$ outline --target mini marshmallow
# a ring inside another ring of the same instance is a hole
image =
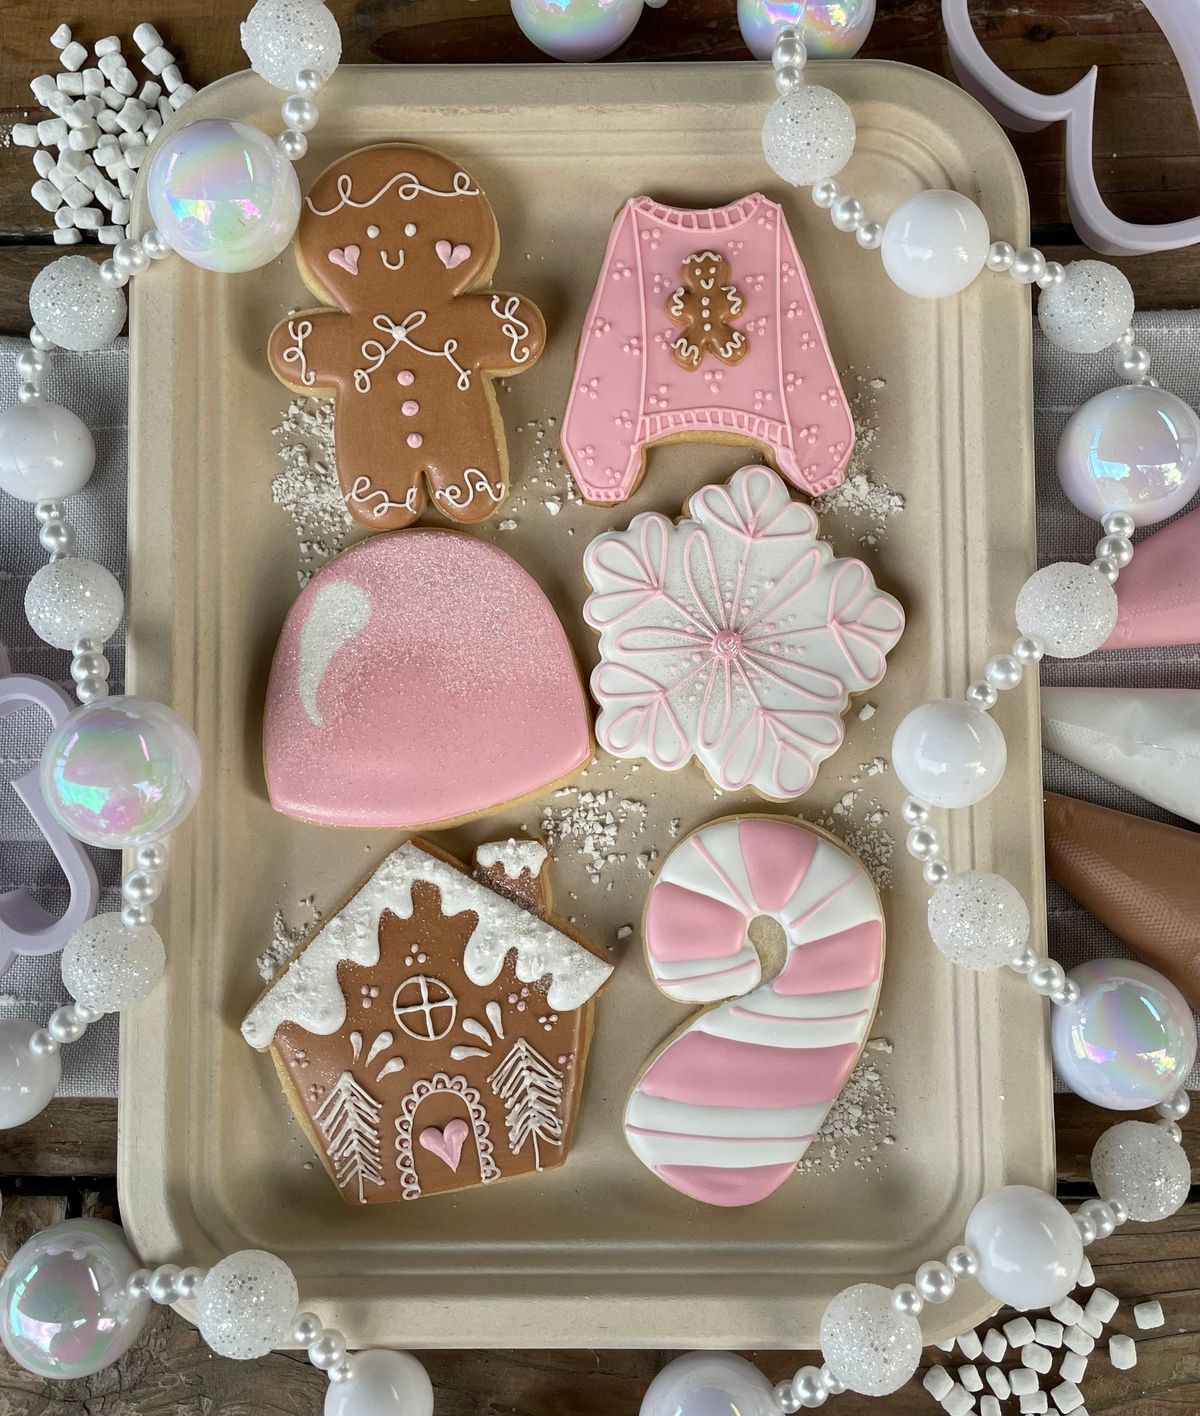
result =
[[[156,111],[148,113],[143,121],[141,129],[142,133],[149,139],[153,138],[161,129],[163,125],[163,120],[160,114]]]
[[[45,104],[50,96],[58,92],[56,80],[52,75],[44,74],[36,77],[31,81],[29,86],[34,96],[39,103]]]
[[[50,37],[50,43],[55,49],[63,50],[72,42],[73,36],[72,31],[69,26],[64,22],[56,29]]]
[[[994,1395],[985,1395],[980,1399],[979,1416],[1001,1416],[1001,1408],[999,1400]]]
[[[90,96],[102,94],[103,90],[106,85],[106,78],[98,68],[90,68],[82,72],[84,94]]]
[[[1052,1368],[1052,1357],[1050,1351],[1035,1342],[1024,1345],[1020,1351],[1020,1358],[1023,1366],[1036,1373],[1045,1374]]]
[[[76,130],[93,121],[93,117],[90,106],[82,98],[70,105],[62,116],[70,129]]]
[[[1059,1374],[1064,1381],[1077,1384],[1083,1380],[1088,1366],[1088,1358],[1075,1352],[1067,1352],[1060,1363]]]
[[[1097,1287],[1092,1293],[1084,1309],[1085,1313],[1106,1324],[1111,1321],[1119,1306],[1119,1299],[1107,1289]]]
[[[85,207],[74,211],[74,226],[81,230],[98,230],[104,222],[104,218],[100,210],[94,207]]]
[[[42,179],[35,182],[31,188],[31,194],[36,202],[44,209],[49,212],[55,212],[63,203],[63,195],[53,183],[46,179]]]
[[[1089,1313],[1085,1307],[1076,1326],[1096,1340],[1102,1335],[1104,1324],[1094,1313]]]
[[[170,118],[173,111],[172,102],[175,96],[173,95],[168,96],[164,94],[159,100],[157,106],[159,112],[164,121]]]
[[[43,105],[51,114],[57,117],[64,117],[67,111],[72,105],[72,97],[57,90],[50,97],[46,99]]]
[[[118,92],[127,97],[132,96],[137,88],[137,77],[128,69],[123,69],[112,76],[110,80],[111,84]]]
[[[940,1402],[953,1388],[954,1382],[948,1371],[942,1365],[935,1365],[925,1374],[922,1384],[924,1388],[935,1400]]]
[[[1007,1399],[1011,1393],[1011,1389],[1008,1377],[998,1366],[992,1365],[987,1368],[984,1374],[986,1382],[996,1397],[1001,1400]]]
[[[33,166],[38,176],[49,179],[51,171],[55,170],[56,164],[50,153],[42,149],[38,149],[33,155]],[[33,128],[36,136],[36,127]]]
[[[1002,1332],[994,1328],[987,1331],[982,1343],[982,1350],[985,1357],[992,1363],[996,1363],[1002,1360],[1008,1348],[1008,1344]]]
[[[1061,1347],[1063,1338],[1064,1330],[1063,1324],[1049,1319],[1040,1318],[1035,1321],[1035,1341],[1043,1346],[1054,1349]]]
[[[950,1353],[954,1351],[955,1347],[955,1339],[953,1337],[940,1340],[935,1344],[942,1352]]]
[[[64,47],[60,54],[60,60],[66,70],[77,71],[84,65],[88,57],[87,49],[81,44],[73,40]]]
[[[90,204],[92,196],[91,191],[76,179],[63,193],[63,198],[70,207],[79,208]]]
[[[54,225],[61,230],[75,226],[75,210],[63,204],[54,211]]]
[[[128,68],[124,59],[118,51],[100,56],[98,60],[97,65],[103,75],[111,82],[114,76]]]
[[[66,122],[61,118],[55,118],[43,120],[37,124],[37,133],[39,142],[44,146],[50,146],[67,138],[68,130]]]
[[[140,130],[142,122],[146,115],[145,107],[131,96],[117,115],[118,126],[125,132],[132,133]]]
[[[119,111],[123,106],[127,96],[121,93],[110,82],[103,91],[101,95],[107,107],[114,112]]]
[[[98,144],[93,155],[95,162],[101,166],[106,168],[115,162],[120,160],[122,153],[119,143],[113,140],[111,135],[105,135]]]
[[[174,62],[175,56],[161,44],[145,54],[142,62],[147,71],[156,77],[160,75]]]
[[[1083,1403],[1083,1396],[1079,1389],[1073,1382],[1065,1381],[1051,1389],[1050,1396],[1059,1412],[1064,1414],[1076,1411]]]
[[[144,55],[163,45],[161,36],[153,25],[147,22],[142,22],[133,31],[133,41]]]
[[[1077,1281],[1077,1287],[1090,1287],[1094,1285],[1095,1281],[1095,1275],[1089,1260],[1085,1255],[1080,1269]]]
[[[941,1402],[942,1407],[948,1416],[967,1416],[974,1409],[974,1398],[965,1388],[956,1383],[948,1394]]]
[[[127,167],[117,171],[115,175],[116,183],[122,196],[131,197],[136,179],[133,171]]]
[[[171,63],[162,70],[161,76],[162,84],[169,93],[178,89],[183,82],[182,75],[177,65]]]
[[[38,136],[36,124],[17,123],[12,126],[12,140],[16,146],[38,148]]]
[[[1076,1325],[1066,1330],[1064,1337],[1064,1345],[1071,1350],[1085,1357],[1090,1355],[1095,1346],[1095,1338],[1080,1325]]]
[[[138,95],[140,101],[147,106],[156,105],[163,92],[162,86],[151,78],[144,83]]]
[[[1155,1300],[1142,1302],[1134,1305],[1133,1314],[1137,1327],[1142,1330],[1157,1328],[1164,1324],[1164,1316],[1161,1303]]]
[[[106,106],[97,117],[96,122],[103,133],[111,135],[120,131],[115,112]]]
[[[59,74],[56,79],[56,86],[59,91],[72,97],[81,96],[84,91],[84,80],[82,74],[76,72],[68,71]]]
[[[1066,1327],[1075,1325],[1083,1311],[1082,1306],[1073,1299],[1066,1297],[1049,1309],[1052,1316]]]
[[[172,107],[177,109],[190,99],[194,97],[197,91],[194,86],[188,83],[184,83],[179,86],[170,97]]]
[[[89,119],[87,123],[77,129],[71,131],[68,136],[68,146],[75,151],[87,152],[93,149],[100,139],[101,131],[94,120]]]
[[[973,1362],[982,1354],[982,1344],[976,1332],[972,1329],[958,1336],[956,1342],[963,1355]]]
[[[61,192],[65,192],[67,188],[73,184],[76,179],[74,175],[65,171],[60,165],[55,165],[46,175],[48,180]]]
[[[109,35],[95,42],[92,52],[98,57],[102,57],[107,54],[120,53],[121,47],[121,39],[116,35]]]
[[[121,197],[112,203],[111,212],[112,222],[121,225],[128,225],[131,217],[131,203],[128,199]]]
[[[142,165],[146,155],[146,147],[141,144],[132,144],[123,154],[124,162],[129,168],[136,170]]]
[[[983,1379],[974,1365],[965,1365],[957,1368],[957,1375],[960,1383],[968,1391],[974,1393],[981,1391],[983,1387]]]
[[[1020,1397],[1038,1390],[1038,1374],[1027,1368],[1017,1368],[1008,1373],[1008,1378],[1012,1395]]]
[[[70,245],[77,244],[82,241],[82,235],[75,227],[56,229],[53,233],[53,242],[57,245]]]
[[[1121,1371],[1128,1370],[1134,1367],[1137,1362],[1136,1344],[1132,1338],[1123,1334],[1115,1334],[1110,1339],[1108,1345],[1109,1359],[1114,1369]]]
[[[125,238],[124,228],[116,225],[101,226],[98,232],[98,237],[101,244],[112,246],[116,245]]]
[[[121,196],[119,189],[111,182],[106,179],[96,188],[95,194],[97,201],[105,208],[115,208],[118,202],[124,200]]]
[[[1027,1413],[1032,1413],[1032,1416],[1040,1416],[1048,1411],[1048,1399],[1046,1393],[1040,1390],[1023,1395],[1019,1399],[1019,1409],[1023,1416]]]
[[[88,164],[78,173],[78,180],[88,187],[90,191],[95,192],[100,182],[104,180],[98,168],[93,164]]]
[[[1033,1341],[1035,1329],[1027,1317],[1021,1316],[1011,1320],[1003,1325],[1003,1331],[1010,1345],[1014,1348],[1020,1348]]]

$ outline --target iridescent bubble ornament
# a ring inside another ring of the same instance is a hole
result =
[[[132,695],[97,700],[75,709],[45,744],[40,765],[40,784],[43,798],[54,816],[71,835],[88,844],[112,848],[134,847],[162,839],[182,823],[194,806],[203,777],[199,746],[190,727],[167,706]]]
[[[512,12],[520,28],[528,39],[546,54],[568,62],[584,62],[601,58],[618,48],[634,30],[643,9],[643,0],[512,0]]]
[[[1197,1032],[1191,1009],[1177,988],[1158,972],[1133,960],[1106,959],[1087,962],[1068,973],[1081,990],[1077,1004],[1055,1008],[1052,1023],[1052,1046],[1056,1072],[1071,1090],[1093,1104],[1115,1110],[1136,1110],[1162,1103],[1184,1084],[1197,1055]]]
[[[778,1416],[773,1387],[759,1370],[745,1359],[728,1352],[692,1352],[675,1359],[660,1371],[650,1384],[642,1401],[639,1416]]]
[[[876,0],[738,0],[738,20],[743,39],[756,58],[765,59],[771,56],[775,40],[782,28],[791,27],[801,33],[810,59],[850,59],[857,53],[867,38],[875,17]]]
[[[227,273],[258,269],[279,255],[291,241],[299,218],[301,194],[293,166],[270,138],[254,127],[230,120],[208,119],[193,122],[157,142],[147,176],[147,193],[153,221],[175,251],[196,266]]]
[[[54,1095],[61,1075],[61,1065],[57,1050],[30,1051],[30,1040],[38,1029],[35,1023],[22,1019],[0,1020],[0,1130],[19,1126],[41,1113]]]
[[[1069,420],[1058,442],[1057,472],[1064,491],[1075,507],[1097,521],[1110,512],[1128,512],[1138,526],[1152,525],[1182,510],[1200,488],[1200,419],[1187,403],[1165,390],[1142,384],[1110,388],[1082,404]]]
[[[139,1336],[151,1306],[148,1298],[129,1299],[124,1288],[138,1265],[120,1227],[102,1220],[76,1218],[36,1234],[14,1254],[0,1280],[0,1339],[13,1359],[26,1370],[40,1377],[65,1380],[88,1376],[115,1363]]]

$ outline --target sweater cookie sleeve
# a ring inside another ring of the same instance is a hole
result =
[[[642,446],[635,439],[641,409],[646,351],[646,315],[638,258],[635,219],[632,203],[626,203],[614,224],[592,301],[585,319],[561,439],[564,458],[585,500],[602,503],[622,501],[631,493],[642,471]]]

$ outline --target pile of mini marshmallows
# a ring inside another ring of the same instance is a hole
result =
[[[135,174],[146,158],[148,146],[167,118],[197,91],[184,81],[177,65],[154,26],[143,22],[132,33],[149,77],[141,84],[122,56],[120,39],[112,34],[94,44],[95,66],[85,67],[89,52],[63,23],[50,38],[63,67],[59,75],[41,74],[30,82],[33,95],[52,116],[38,123],[18,123],[11,130],[14,144],[36,149],[33,160],[37,175],[31,195],[54,218],[54,243],[61,245],[79,244],[85,232],[94,232],[103,245],[116,245],[127,237]]]
[[[1095,1288],[1084,1305],[1069,1297],[1052,1307],[1048,1318],[1019,1317],[987,1332],[981,1340],[976,1330],[937,1344],[947,1354],[958,1350],[968,1361],[953,1373],[940,1364],[927,1371],[922,1385],[950,1416],[1005,1416],[1006,1412],[1019,1411],[1020,1416],[1040,1416],[1051,1411],[1062,1416],[1087,1416],[1081,1386],[1096,1344],[1118,1310],[1119,1300],[1104,1288]],[[1127,1370],[1137,1365],[1136,1343],[1126,1334],[1113,1334],[1108,1341],[1108,1357],[1114,1369]],[[1139,1330],[1162,1327],[1164,1318],[1160,1302],[1148,1301],[1134,1305],[1134,1319]],[[1010,1349],[1018,1355],[1020,1365],[1006,1372],[998,1365]],[[1080,1278],[1081,1286],[1089,1287],[1095,1282],[1090,1265],[1085,1259]],[[982,1357],[989,1364],[981,1375],[975,1362]],[[1061,1352],[1057,1373],[1052,1374],[1056,1349]],[[1043,1377],[1049,1384],[1048,1390],[1041,1387]]]

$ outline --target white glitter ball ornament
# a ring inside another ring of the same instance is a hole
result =
[[[826,1365],[848,1389],[867,1396],[882,1396],[895,1392],[914,1375],[920,1359],[922,1340],[920,1324],[914,1316],[897,1313],[892,1307],[890,1290],[878,1284],[860,1283],[840,1291],[825,1308],[820,1325],[820,1346]]]
[[[1135,302],[1130,282],[1122,272],[1108,263],[1094,260],[1079,260],[1066,265],[1063,280],[1040,293],[1037,312],[1040,327],[1049,340],[1062,349],[1077,353],[1097,353],[1115,342],[1129,326],[1134,312]]]
[[[1103,1133],[1095,1145],[1091,1159],[1092,1178],[1101,1199],[1123,1201],[1132,1220],[1148,1221],[1166,1218],[1176,1213],[1187,1199],[1190,1185],[1190,1165],[1185,1151],[1164,1128],[1151,1123],[1129,1120],[1113,1126]]]
[[[299,1302],[297,1284],[290,1268],[273,1254],[258,1250],[239,1251],[218,1262],[206,1275],[197,1298],[197,1322],[202,1338],[219,1355],[240,1360],[256,1359],[290,1342],[291,1323]]]
[[[38,329],[59,347],[74,351],[91,351],[106,347],[120,334],[126,320],[127,306],[123,291],[105,286],[100,279],[98,265],[85,256],[73,255],[59,258],[44,268],[33,280],[29,295],[30,312]]]
[[[297,75],[303,69],[315,70],[326,82],[337,67],[341,56],[341,35],[335,18],[320,0],[257,0],[240,28],[241,43],[254,71],[276,88],[289,94],[295,91]]]
[[[1018,890],[1000,875],[982,871],[967,871],[950,877],[935,890],[928,907],[928,925],[930,934],[938,948],[951,962],[976,971],[992,970],[1006,965],[1012,953],[1027,943],[1030,931],[1030,917],[1027,905]]]
[[[98,915],[83,925],[71,936],[62,952],[61,963],[63,981],[74,1000],[98,1012],[117,1012],[139,1001],[151,993],[166,967],[163,940],[152,926],[128,927],[119,912]]]
[[[807,187],[836,176],[849,160],[854,150],[856,130],[852,112],[839,96],[823,87],[806,84],[796,91],[779,97],[768,111],[762,134],[763,153],[768,164],[776,174],[794,186]]]
[[[120,584],[108,569],[96,562],[75,557],[67,557],[43,565],[29,581],[25,596],[25,613],[31,627],[42,640],[58,649],[71,649],[82,637],[105,641],[115,632],[123,614],[124,600]]]
[[[1059,561],[1038,570],[1023,585],[1016,599],[1015,618],[1023,636],[1036,636],[1043,641],[1047,652],[1059,658],[1077,658],[1101,647],[1111,635],[1117,619],[1118,605],[1116,594],[1105,577],[1088,565]]]

